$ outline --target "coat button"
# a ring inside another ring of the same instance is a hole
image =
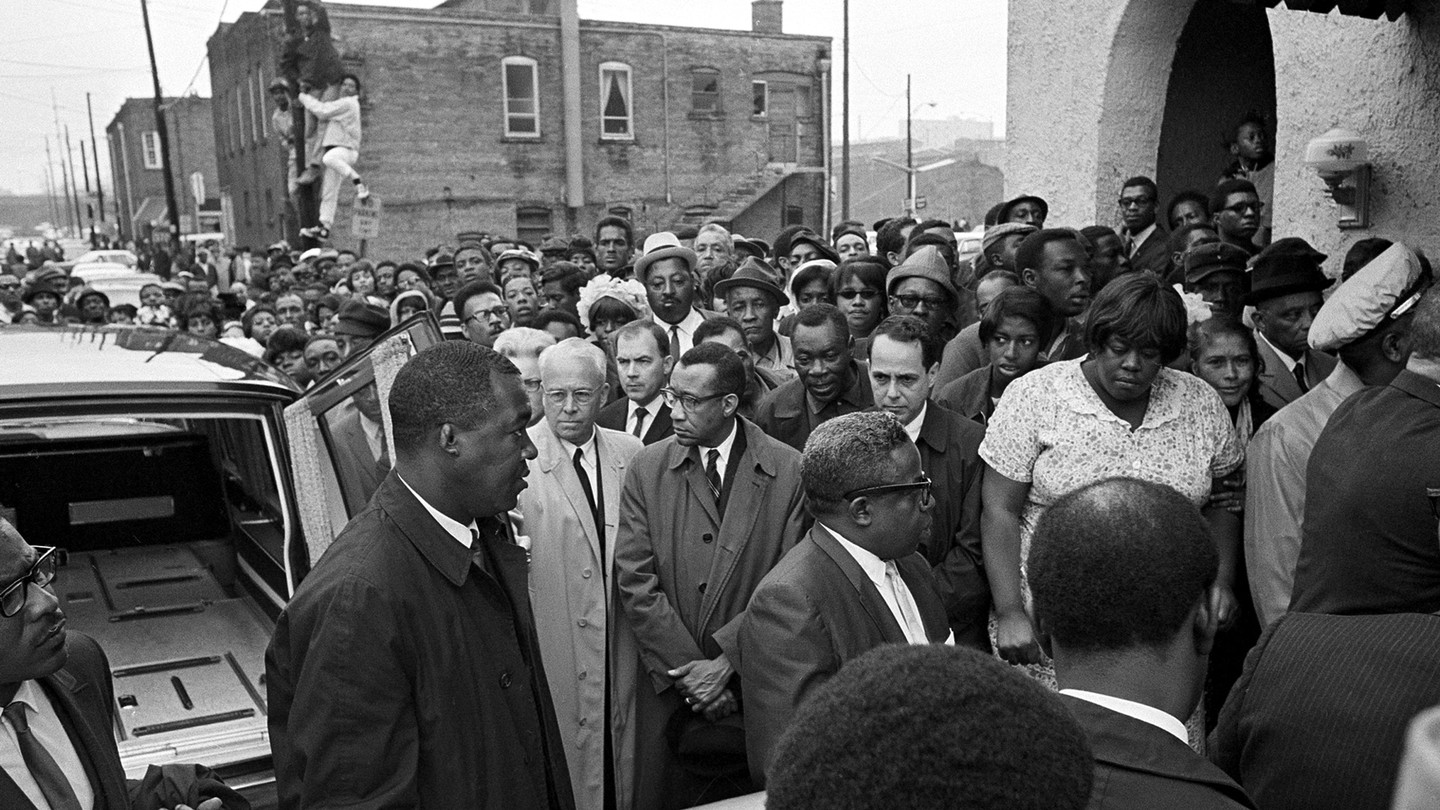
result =
[[[582,571],[582,578],[590,578],[592,575],[592,570],[587,568]]]
[[[702,542],[706,544],[712,543],[714,539],[713,534],[707,533],[702,536]]]
[[[706,589],[706,583],[700,583],[698,587],[700,593],[705,593]]]
[[[584,628],[588,626],[588,622],[585,618],[580,618],[577,623],[579,627]]]
[[[578,680],[585,680],[588,676],[588,671],[580,671],[578,674]]]
[[[508,689],[512,683],[512,675],[508,672],[504,672],[500,675],[499,684],[502,689]]]
[[[585,726],[587,722],[587,718],[581,717],[578,721],[578,725]]]

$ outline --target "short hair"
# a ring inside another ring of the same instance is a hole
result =
[[[1228,315],[1216,314],[1208,318],[1190,325],[1187,334],[1188,355],[1193,366],[1206,346],[1221,337],[1230,336],[1238,338],[1247,347],[1257,376],[1264,368],[1263,359],[1259,352],[1254,332],[1237,319]],[[1252,380],[1252,391],[1259,382]]]
[[[1065,228],[1046,228],[1030,233],[1024,237],[1017,249],[1015,263],[1018,270],[1029,269],[1038,270],[1043,259],[1045,246],[1050,243],[1069,240],[1081,245],[1076,231]]]
[[[697,345],[705,341],[723,334],[728,331],[739,333],[744,338],[744,330],[738,320],[725,315],[717,315],[706,319],[694,330],[693,341]]]
[[[840,334],[843,340],[851,337],[848,322],[843,312],[833,304],[825,303],[816,303],[801,308],[795,319],[795,330],[802,326],[811,328],[829,325]]]
[[[486,280],[478,280],[466,284],[456,291],[452,301],[456,316],[463,321],[465,317],[464,312],[465,305],[470,299],[482,294],[489,293],[496,295],[503,301],[505,297],[504,292],[498,285]]]
[[[668,356],[670,352],[670,339],[667,331],[654,321],[647,319],[635,319],[626,323],[607,337],[612,353],[618,351],[618,342],[621,337],[630,338],[635,338],[647,335],[653,339],[661,356]]]
[[[747,383],[744,365],[736,353],[724,346],[712,342],[698,344],[680,356],[680,364],[687,367],[701,365],[710,366],[715,369],[715,394],[733,394],[743,399]]]
[[[110,311],[112,315],[118,313],[126,315],[133,319],[138,316],[138,308],[134,305],[127,303],[122,303],[111,307]]]
[[[905,228],[918,224],[913,217],[905,216],[892,219],[879,229],[876,236],[876,244],[877,252],[881,257],[885,257],[892,252],[898,253],[904,249],[906,240],[903,234]]]
[[[179,319],[182,328],[187,327],[191,318],[203,316],[210,318],[218,328],[223,324],[223,317],[221,308],[218,303],[207,297],[197,296],[182,306]]]
[[[1252,108],[1246,112],[1229,131],[1229,138],[1221,145],[1227,147],[1234,143],[1238,140],[1241,129],[1247,125],[1256,125],[1264,132],[1268,127],[1268,120],[1262,113]]]
[[[554,336],[543,330],[531,327],[511,327],[497,335],[492,346],[495,351],[508,358],[539,357],[544,350],[557,344]]]
[[[724,252],[728,255],[733,255],[734,251],[734,245],[730,231],[718,223],[710,222],[700,226],[696,234],[696,240],[701,235],[708,233],[717,233],[724,237],[723,241],[724,245]]]
[[[307,342],[307,334],[292,325],[282,325],[272,332],[265,345],[265,360],[273,364],[282,354],[293,351],[303,351]]]
[[[1085,330],[1086,344],[1092,352],[1098,352],[1113,338],[1137,348],[1159,350],[1163,364],[1168,365],[1186,350],[1188,318],[1184,303],[1177,292],[1155,276],[1147,273],[1130,273],[1122,275],[1103,288],[1095,298],[1087,316]]]
[[[831,281],[835,273],[835,268],[829,267],[824,264],[815,263],[794,274],[791,280],[790,290],[794,298],[798,301],[801,290],[806,286],[817,281],[822,282],[826,288],[826,293],[833,301],[833,295]]]
[[[852,277],[860,280],[863,284],[880,292],[878,299],[883,317],[887,310],[886,279],[889,268],[887,262],[879,257],[866,255],[846,259],[839,264],[831,278],[831,286],[832,298],[838,298],[839,289]]]
[[[1209,207],[1212,214],[1218,212],[1224,208],[1226,199],[1232,194],[1246,192],[1254,194],[1258,197],[1258,191],[1251,181],[1239,178],[1231,178],[1223,181],[1212,189],[1209,196]]]
[[[1036,329],[1041,346],[1048,345],[1058,327],[1049,300],[1033,289],[1022,285],[1006,288],[993,299],[979,322],[978,333],[982,345],[988,345],[1006,318],[1018,318],[1030,322]]]
[[[550,308],[544,308],[539,311],[531,321],[531,326],[542,331],[547,326],[554,323],[562,323],[573,327],[577,335],[584,335],[585,331],[577,316],[565,310]]]
[[[604,351],[594,343],[578,337],[568,338],[557,343],[547,334],[552,343],[538,354],[542,380],[543,382],[546,367],[563,359],[575,358],[587,363],[603,385],[607,380],[607,358]]]
[[[1427,291],[1416,308],[1414,316],[1408,331],[1412,354],[1423,359],[1440,360],[1440,285],[1434,285]]]
[[[882,806],[916,810],[1045,808],[1079,810],[1089,803],[1095,767],[1085,733],[1055,693],[987,653],[946,645],[882,645],[852,660],[802,702],[776,747],[766,785],[768,810],[865,810]]]
[[[1206,522],[1192,502],[1168,486],[1130,478],[1109,478],[1081,488],[1060,498],[1041,515],[1033,536],[1027,568],[1036,615],[1051,637],[1064,647],[1086,653],[1101,653],[1164,645],[1175,637],[1204,593],[1217,581],[1219,557]]]
[[[844,493],[866,487],[889,483],[896,471],[891,455],[893,451],[909,442],[904,426],[891,414],[881,411],[861,411],[828,419],[816,427],[804,444],[801,466],[802,482],[807,499],[813,503],[836,504],[842,502]]]
[[[938,234],[920,231],[917,225],[903,247],[907,258],[912,255],[920,248],[924,246],[935,246],[949,267],[954,268],[958,261],[958,255],[956,247],[953,243]]]
[[[858,220],[850,219],[839,222],[832,226],[830,234],[830,240],[833,245],[838,239],[842,235],[846,233],[857,233],[865,237],[866,229],[864,223]]]
[[[945,342],[930,328],[925,320],[913,315],[892,315],[879,322],[870,335],[867,347],[867,358],[873,350],[875,339],[883,335],[896,342],[907,344],[918,343],[920,347],[923,367],[929,369],[941,361]]]
[[[1391,240],[1381,237],[1372,237],[1356,241],[1347,251],[1344,258],[1341,278],[1342,282],[1347,280],[1371,261],[1393,245]]]
[[[1112,227],[1101,225],[1091,225],[1080,229],[1080,234],[1090,243],[1092,250],[1098,246],[1098,241],[1106,237],[1119,240],[1119,235]]]
[[[1184,249],[1190,234],[1201,229],[1208,230],[1215,234],[1218,241],[1218,231],[1213,223],[1197,223],[1188,224],[1174,230],[1170,235],[1167,246],[1171,253],[1179,252]]]
[[[414,355],[397,373],[389,397],[389,407],[396,450],[401,453],[418,450],[428,435],[443,424],[450,423],[467,430],[478,427],[498,404],[494,386],[504,375],[519,377],[519,370],[507,359],[495,351],[470,341],[451,340],[432,345]]]
[[[1023,283],[1019,276],[1015,273],[1004,269],[995,269],[987,272],[981,276],[977,281],[977,285],[988,280],[997,280],[1004,281],[1017,286]]]
[[[633,225],[630,221],[624,217],[612,214],[601,218],[597,223],[595,227],[595,242],[599,242],[601,229],[608,227],[617,227],[621,229],[625,232],[628,245],[634,246],[635,242]]]
[[[1155,183],[1151,178],[1144,176],[1134,176],[1124,181],[1121,186],[1121,191],[1127,188],[1138,187],[1144,187],[1153,201],[1158,200],[1158,189]]]
[[[395,275],[398,281],[400,274],[406,271],[410,271],[416,274],[427,286],[433,283],[433,280],[427,269],[421,264],[414,262],[405,262],[396,266]]]
[[[265,304],[259,304],[245,311],[241,317],[242,328],[247,337],[251,336],[254,320],[259,314],[266,313],[278,319],[278,316],[274,308]]]
[[[541,277],[541,284],[560,283],[563,291],[568,295],[577,295],[581,289],[589,280],[584,271],[577,265],[568,261],[556,261],[549,267],[545,269]]]
[[[1199,191],[1191,189],[1179,192],[1171,198],[1166,207],[1165,226],[1169,226],[1174,217],[1175,209],[1186,202],[1190,202],[1199,205],[1208,218],[1211,213],[1208,196]]]

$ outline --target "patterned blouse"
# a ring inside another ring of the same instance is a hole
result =
[[[1214,389],[1194,376],[1163,367],[1155,378],[1142,425],[1135,431],[1106,406],[1085,377],[1079,360],[1051,363],[1011,383],[992,416],[978,454],[1002,476],[1031,484],[1022,516],[1022,561],[1028,555],[1029,539],[1043,509],[1065,494],[1107,477],[1126,476],[1171,486],[1198,506],[1205,505],[1213,479],[1225,476],[1242,466],[1243,453],[1228,412]]]

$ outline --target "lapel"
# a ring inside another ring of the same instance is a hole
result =
[[[712,558],[707,580],[710,584],[702,600],[700,626],[706,626],[722,594],[726,591],[729,579],[749,540],[760,512],[760,504],[774,475],[774,465],[762,442],[765,436],[742,417],[737,417],[736,430],[747,430],[745,452],[738,457],[732,457],[731,464],[735,474],[726,510],[727,520],[721,521],[708,494],[708,482],[698,464],[692,464],[692,486],[704,487],[707,497],[701,498],[719,527],[716,550]]]
[[[593,559],[598,562],[601,558],[598,534],[590,508],[577,474],[574,469],[573,460],[566,452],[564,446],[549,427],[547,422],[543,421],[532,428],[532,441],[544,452],[537,460],[543,474],[554,480],[570,507],[576,522],[582,529]],[[596,445],[602,464],[606,454],[599,447],[599,428],[596,432]],[[613,514],[606,503],[606,515]],[[602,469],[597,463],[597,471]]]
[[[123,780],[116,784],[114,779],[101,779],[101,773],[108,774],[119,767],[118,752],[112,768],[105,768],[106,763],[99,759],[107,747],[113,752],[116,746],[109,736],[111,731],[108,727],[97,729],[92,722],[92,712],[87,712],[81,701],[98,702],[104,698],[91,700],[89,684],[76,678],[64,668],[50,676],[40,679],[40,683],[55,710],[81,761],[96,797],[96,809],[128,807],[128,794]],[[109,677],[109,672],[104,672],[103,677]]]
[[[656,443],[672,434],[672,423],[669,407],[661,403],[656,413],[650,421],[650,425],[646,429],[643,441],[646,445]],[[624,426],[622,421],[622,430]]]
[[[599,466],[603,492],[604,513],[607,523],[618,525],[621,495],[627,465],[610,441],[601,431],[597,429],[596,444],[600,462]],[[613,560],[615,545],[615,532],[611,532],[607,543],[606,558],[602,564],[607,574],[606,579],[607,583],[613,578],[607,573],[613,571]]]
[[[876,587],[853,557],[828,532],[818,524],[810,529],[810,539],[839,569],[859,596],[860,603],[885,643],[907,643],[906,636]]]
[[[1292,373],[1286,368],[1285,364],[1265,340],[1256,333],[1256,342],[1264,367],[1259,376],[1262,387],[1270,389],[1274,397],[1285,402],[1291,402],[1298,398],[1301,393]]]
[[[376,491],[374,501],[391,519],[397,531],[401,532],[427,562],[457,588],[463,585],[472,568],[472,550],[465,548],[441,528],[401,480],[397,471],[392,471]],[[504,522],[505,515],[496,516]]]
[[[939,597],[930,567],[922,555],[917,552],[897,561],[897,566],[916,603],[928,640],[932,643],[943,643],[949,637],[951,630],[945,608]]]

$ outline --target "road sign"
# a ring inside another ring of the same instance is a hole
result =
[[[364,200],[357,200],[354,207],[351,225],[351,235],[356,238],[365,239],[378,237],[379,233],[382,210],[382,203],[376,196],[372,195]]]
[[[914,203],[914,208],[917,210],[924,209],[927,205],[927,199],[923,196],[916,196]]]

